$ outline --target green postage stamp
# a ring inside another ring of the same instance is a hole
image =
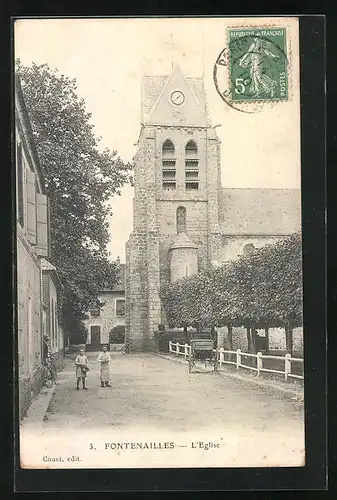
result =
[[[231,97],[233,101],[279,100],[286,100],[288,97],[288,84],[286,46],[286,28],[251,28],[245,29],[241,28],[239,29],[228,29],[229,45],[229,66]]]

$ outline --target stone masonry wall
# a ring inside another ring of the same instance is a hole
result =
[[[269,328],[269,350],[279,350],[284,351],[286,347],[285,331],[281,328]],[[233,347],[234,350],[240,349],[244,352],[247,352],[248,345],[246,329],[242,327],[233,327],[232,333]],[[293,347],[294,351],[303,353],[303,327],[293,329]],[[224,339],[224,347],[228,349],[229,348],[227,327],[222,327],[217,329],[223,339]]]
[[[207,138],[207,195],[208,213],[207,222],[208,244],[208,254],[207,259],[209,266],[213,261],[218,259],[218,252],[221,241],[221,237],[219,223],[219,198],[218,200],[221,185],[220,184],[220,143],[213,130],[212,129],[208,131]]]
[[[221,244],[218,254],[218,259],[219,263],[223,263],[228,261],[237,259],[241,255],[243,254],[243,249],[245,245],[249,244],[253,244],[255,248],[260,248],[268,244],[272,244],[277,242],[282,237],[274,236],[258,236],[252,235],[232,236],[222,235]]]
[[[147,211],[147,162],[148,156],[146,148],[146,136],[152,132],[143,128],[140,135],[139,148],[135,157],[136,167],[134,173],[134,178],[135,190],[133,204],[133,231],[130,236],[126,248],[126,340],[129,344],[131,351],[139,351],[144,349],[144,339],[147,334],[147,317],[148,313],[147,294]]]

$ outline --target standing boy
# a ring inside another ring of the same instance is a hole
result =
[[[88,364],[88,359],[85,354],[84,349],[80,349],[79,353],[76,358],[75,361],[76,369],[77,385],[76,389],[79,390],[79,385],[82,378],[82,386],[83,390],[87,390],[87,388],[85,384],[86,377],[87,375],[87,371],[89,371]]]
[[[100,375],[101,387],[112,387],[109,383],[110,374],[110,370],[109,366],[111,358],[106,346],[104,346],[102,351],[99,355],[97,359],[100,363]]]

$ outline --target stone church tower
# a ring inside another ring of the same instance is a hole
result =
[[[135,163],[135,191],[133,205],[133,231],[126,245],[127,276],[126,281],[126,333],[134,350],[147,349],[159,324],[165,322],[159,296],[160,287],[171,280],[197,272],[215,258],[220,234],[218,222],[218,195],[220,187],[220,146],[215,129],[211,126],[207,111],[205,92],[202,78],[185,78],[177,66],[169,77],[144,77],[142,83],[142,123]]]
[[[130,343],[131,351],[151,349],[154,331],[166,320],[159,296],[161,287],[166,283],[197,272],[216,262],[220,263],[235,258],[250,247],[273,242],[281,237],[292,233],[300,227],[300,191],[294,190],[222,189],[221,182],[220,145],[215,128],[211,125],[207,108],[203,79],[185,77],[177,66],[169,77],[143,77],[142,82],[141,128],[135,160],[133,214],[133,230],[126,245],[126,338]]]

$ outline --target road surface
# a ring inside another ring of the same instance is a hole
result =
[[[64,370],[59,373],[57,385],[43,423],[38,429],[41,436],[57,436],[76,441],[76,436],[82,436],[86,449],[92,447],[97,454],[110,444],[109,451],[113,450],[116,442],[139,439],[160,442],[174,442],[176,449],[181,446],[179,457],[196,467],[200,462],[220,466],[303,465],[303,406],[279,394],[271,394],[249,383],[212,372],[188,373],[187,366],[152,354],[132,355],[112,354],[111,369],[111,388],[100,388],[97,354],[89,354],[88,391],[76,390],[75,370],[72,361],[68,359]],[[212,450],[212,454],[203,452],[203,456],[190,452],[194,445],[199,451],[200,443],[220,443],[222,451]],[[122,450],[125,466],[129,466],[127,453]],[[170,453],[161,452],[160,457],[170,457]],[[177,460],[172,456],[167,460]]]

